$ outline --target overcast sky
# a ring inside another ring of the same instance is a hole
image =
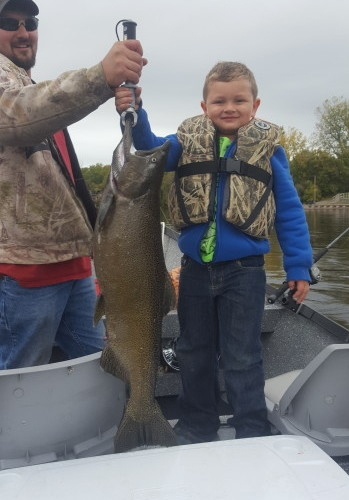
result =
[[[116,38],[115,25],[120,19],[131,19],[137,22],[137,36],[150,63],[144,68],[141,83],[144,106],[150,116],[153,131],[159,135],[173,133],[184,118],[199,114],[203,81],[207,73],[216,62],[226,60],[243,62],[255,73],[261,100],[258,116],[286,127],[295,127],[309,138],[314,131],[317,119],[316,110],[325,100],[334,96],[349,98],[349,66],[348,59],[349,37],[349,0],[239,0],[173,0],[169,2],[158,0],[101,0],[97,2],[82,0],[37,0],[40,9],[39,44],[37,63],[31,75],[37,81],[53,79],[65,71],[94,65],[102,59]],[[97,163],[110,164],[113,150],[121,137],[118,116],[115,111],[114,104],[111,100],[89,116],[69,128],[82,166],[87,166]]]

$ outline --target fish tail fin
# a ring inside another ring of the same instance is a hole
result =
[[[165,419],[156,401],[151,415],[143,420],[137,421],[130,414],[129,407],[126,408],[125,414],[118,429],[114,439],[114,447],[115,453],[129,451],[136,448],[147,446],[161,446],[168,447],[177,445],[175,434],[169,422]]]

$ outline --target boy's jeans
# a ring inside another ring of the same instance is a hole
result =
[[[227,398],[233,410],[236,438],[266,435],[270,432],[264,394],[264,376],[261,349],[261,326],[265,300],[265,285],[264,256],[245,257],[241,260],[202,265],[185,255],[182,260],[179,295],[178,312],[181,333],[176,348],[183,385],[183,393],[179,399],[181,410],[180,422],[200,437],[209,436],[216,432],[219,426],[219,417],[217,409],[217,387],[218,355],[224,372]]]
[[[104,348],[104,326],[101,321],[95,328],[93,324],[93,319],[96,296],[94,281],[92,277],[36,288],[25,288],[21,286],[14,280],[5,276],[0,281],[0,369],[8,369],[31,366],[48,363],[51,355],[52,348],[55,342],[69,358],[75,358],[96,352]]]

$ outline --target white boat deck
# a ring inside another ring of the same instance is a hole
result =
[[[75,499],[92,500],[99,498],[115,498],[122,500],[224,500],[232,499],[251,500],[347,500],[349,496],[349,477],[328,455],[306,438],[295,436],[274,436],[272,437],[230,440],[168,448],[156,448],[125,453],[45,464],[0,472],[0,484],[1,498],[5,500],[71,500]]]

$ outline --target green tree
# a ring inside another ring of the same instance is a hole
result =
[[[314,134],[313,144],[329,154],[335,161],[328,162],[328,172],[331,172],[330,177],[332,177],[327,179],[332,187],[334,178],[336,187],[334,194],[341,192],[349,192],[349,101],[341,97],[333,97],[327,100],[316,110],[319,120],[315,125],[316,130]]]
[[[333,97],[330,99],[325,100],[321,107],[318,107],[316,111],[319,119],[315,126],[316,130],[314,136],[314,145],[320,148],[339,159],[343,160],[343,166],[349,167],[349,101],[338,97]]]
[[[100,162],[96,164],[89,167],[82,168],[82,174],[87,185],[89,190],[94,194],[98,193],[103,190],[110,170],[110,166],[106,165],[103,166]]]
[[[280,144],[283,146],[290,161],[297,155],[301,153],[302,151],[307,149],[308,145],[308,140],[304,134],[300,131],[293,127],[291,127],[286,132],[283,128],[280,140]]]
[[[349,180],[348,176],[343,176],[339,175],[339,169],[338,164],[339,160],[325,151],[319,150],[305,150],[296,155],[291,162],[291,171],[297,190],[302,201],[306,203],[332,197],[339,192],[343,192],[349,189]]]

